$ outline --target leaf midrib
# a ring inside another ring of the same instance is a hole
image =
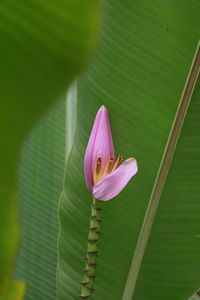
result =
[[[168,139],[166,146],[152,191],[149,202],[139,236],[132,260],[122,298],[122,300],[131,300],[133,296],[138,276],[146,247],[151,230],[159,203],[168,172],[173,155],[179,136],[187,111],[190,102],[191,96],[199,73],[200,67],[200,44],[198,44],[190,70],[186,82],[175,117]]]

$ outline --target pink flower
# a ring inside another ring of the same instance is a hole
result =
[[[121,164],[122,157],[119,155],[115,163],[115,158],[114,149],[110,127],[107,110],[103,105],[97,113],[87,147],[84,160],[84,164],[85,178],[88,189],[92,192],[94,198],[105,201],[109,200],[118,195],[127,184],[132,177],[136,174],[138,169],[136,160],[134,158],[130,158],[126,160]]]

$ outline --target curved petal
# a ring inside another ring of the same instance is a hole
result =
[[[97,160],[100,156],[102,163],[102,171],[104,170],[107,163],[111,156],[114,158],[114,149],[108,116],[106,108],[102,106],[97,113],[93,126],[89,140],[86,150],[84,161],[84,165],[85,177],[86,183],[89,189],[92,190],[93,182],[93,178],[94,168]]]
[[[100,119],[102,114],[102,109],[101,107],[97,113],[93,126],[91,133],[86,150],[84,160],[84,166],[85,178],[87,186],[90,189],[88,190],[92,190],[93,183],[93,179],[92,164],[93,152],[94,144],[98,128]]]
[[[93,188],[93,194],[95,198],[101,200],[106,201],[111,199],[120,193],[122,190],[127,184],[132,177],[133,176],[137,173],[138,169],[137,162],[134,158],[130,158],[125,161],[114,171],[100,180],[100,181],[95,184]]]

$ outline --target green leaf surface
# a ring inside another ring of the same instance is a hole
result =
[[[195,290],[199,285],[200,266],[199,261],[200,246],[199,241],[199,217],[200,209],[198,204],[200,192],[199,182],[200,158],[200,142],[199,138],[200,132],[199,120],[200,116],[200,77],[195,88],[179,139],[176,147],[167,178],[160,200],[148,244],[147,244],[136,287],[133,299],[143,299],[148,292],[150,299],[167,298],[165,294],[167,293],[169,299],[187,299],[191,293],[192,289]],[[142,290],[141,286],[146,286]]]
[[[12,281],[12,282],[9,288],[9,292],[3,295],[2,293],[0,296],[0,300],[23,300],[24,298],[26,285],[24,281]]]
[[[26,300],[33,299],[51,300],[56,300],[56,279],[57,257],[57,240],[59,227],[58,220],[58,201],[63,187],[63,183],[66,155],[66,96],[63,96],[58,103],[51,108],[45,115],[34,127],[31,133],[27,138],[23,146],[23,150],[21,154],[18,191],[20,218],[20,241],[19,250],[16,258],[15,275],[15,279],[23,279],[27,282],[26,295]]]
[[[76,82],[70,88],[67,94],[67,100],[65,95],[52,107],[34,127],[24,143],[20,161],[20,168],[18,188],[19,207],[21,223],[19,251],[17,255],[15,269],[15,279],[25,279],[27,284],[25,299],[29,299],[56,300],[56,279],[57,257],[57,240],[59,227],[58,220],[58,202],[63,186],[65,163],[67,156],[73,143],[76,120]]]
[[[17,216],[16,204],[16,200],[14,196],[8,201],[4,200],[10,197],[10,191],[6,189],[1,188],[1,192],[0,209],[0,224],[1,222],[0,231],[0,239],[1,243],[0,252],[0,296],[8,293],[11,287],[12,283],[12,269],[14,261],[14,257],[18,241],[19,233],[19,226]]]
[[[18,231],[16,221],[16,203],[15,199],[17,170],[19,159],[19,155],[25,136],[33,125],[66,90],[68,85],[83,68],[88,61],[95,47],[98,33],[99,21],[99,0],[90,0],[86,3],[79,0],[40,1],[24,0],[17,1],[13,0],[1,0],[0,5],[0,56],[1,60],[0,77],[0,134],[1,138],[0,147],[0,164],[1,168],[0,175],[0,213],[1,227],[0,242],[1,247],[0,260],[0,291],[8,288],[7,274],[11,274],[11,267],[14,257],[17,241],[15,231]],[[7,239],[13,240],[9,245]]]
[[[1,20],[0,25],[1,61],[0,80],[1,100],[0,104],[1,118],[1,174],[1,181],[9,187],[15,182],[15,171],[16,159],[23,138],[35,120],[37,120],[41,115],[60,95],[64,93],[68,85],[77,73],[81,70],[88,60],[93,50],[96,43],[99,9],[99,1],[88,0],[86,4],[79,0],[60,0],[55,3],[51,0],[43,2],[39,1],[25,1],[3,0],[0,4],[0,12]]]
[[[128,300],[186,300],[198,288],[200,275],[199,256],[200,251],[199,236],[199,217],[200,209],[199,202],[200,138],[199,115],[200,81],[198,81],[178,140],[162,194],[158,194],[158,202],[152,216],[152,224],[146,224],[146,217],[152,194],[163,159],[177,112],[182,99],[182,95],[196,50],[199,38],[200,26],[199,12],[200,2],[185,0],[181,2],[174,1],[120,1],[106,0],[104,7],[104,28],[98,52],[90,68],[80,79],[78,84],[77,127],[75,141],[66,170],[65,187],[60,205],[61,228],[59,246],[58,299],[79,299],[86,247],[92,197],[86,188],[84,180],[83,158],[93,121],[98,108],[103,104],[108,108],[116,153],[120,153],[125,159],[133,156],[137,158],[139,166],[139,172],[120,195],[103,205],[100,245],[95,292],[91,299]],[[141,237],[143,224],[147,225],[150,236],[146,236],[148,243],[143,245],[141,261],[137,261],[138,253],[137,245]],[[139,269],[131,268],[137,264]]]

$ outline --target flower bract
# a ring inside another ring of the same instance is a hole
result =
[[[122,159],[122,155],[119,155],[115,162],[115,158],[114,147],[111,133],[110,126],[107,109],[103,106],[102,106],[97,113],[93,126],[87,147],[84,160],[84,164],[85,178],[88,189],[92,192],[94,198],[104,201],[110,200],[114,197],[119,194],[133,176],[137,173],[138,169],[137,162],[134,158],[130,158],[121,163]]]

